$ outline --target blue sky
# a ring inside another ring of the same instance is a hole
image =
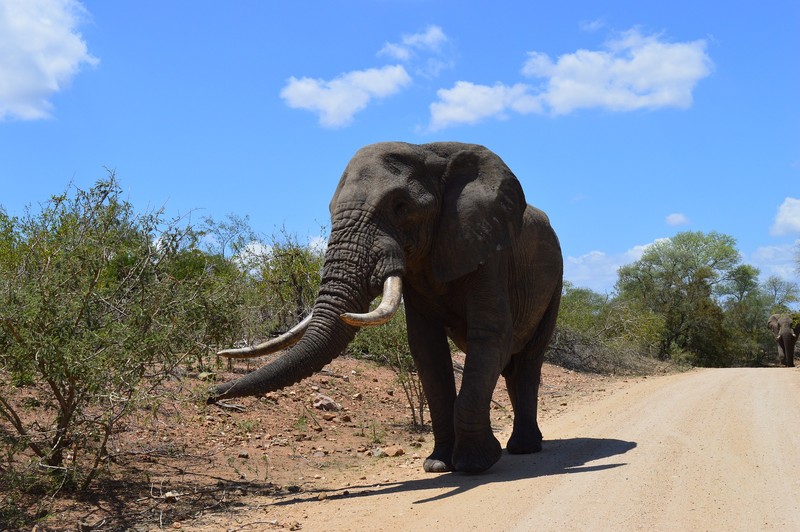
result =
[[[708,1],[636,2],[481,2],[420,0],[322,1],[148,1],[0,0],[0,206],[15,216],[73,184],[87,188],[113,168],[131,202],[141,210],[164,206],[168,214],[223,219],[228,212],[249,217],[254,230],[270,235],[283,226],[300,237],[312,239],[328,224],[328,203],[346,162],[361,145],[394,139],[416,143],[448,140],[481,143],[497,152],[521,180],[528,202],[546,211],[561,240],[569,281],[603,292],[612,290],[618,266],[636,261],[645,245],[685,230],[716,231],[735,237],[744,262],[760,267],[763,277],[774,274],[798,281],[791,259],[800,239],[800,70],[800,3],[795,1],[739,2]]]

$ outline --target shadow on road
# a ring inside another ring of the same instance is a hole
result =
[[[591,465],[592,462],[624,454],[636,447],[637,443],[614,439],[579,438],[556,440],[545,440],[542,452],[528,455],[511,455],[504,451],[502,459],[486,473],[478,475],[470,475],[459,473],[450,473],[430,476],[425,478],[387,484],[373,485],[349,486],[346,493],[330,494],[329,498],[361,497],[404,492],[452,488],[447,492],[436,496],[415,501],[416,505],[455,496],[479,486],[547,476],[590,472],[614,468],[627,465],[623,462],[597,464]],[[301,501],[296,499],[292,501],[284,501],[276,504],[290,504]]]

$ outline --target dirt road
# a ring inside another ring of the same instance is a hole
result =
[[[564,412],[540,422],[546,439],[542,454],[526,456],[505,456],[487,473],[476,477],[459,474],[425,475],[417,469],[391,469],[379,483],[368,477],[332,492],[322,501],[318,495],[287,500],[283,509],[295,516],[303,531],[330,530],[560,530],[800,530],[800,369],[773,368],[765,369],[708,369],[617,384],[593,401],[572,405]],[[505,442],[507,434],[498,435]]]

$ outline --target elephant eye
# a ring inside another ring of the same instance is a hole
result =
[[[405,201],[400,200],[395,203],[394,208],[394,213],[396,217],[405,217],[408,212],[408,207]]]

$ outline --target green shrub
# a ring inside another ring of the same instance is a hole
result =
[[[184,357],[206,350],[209,343],[222,335],[229,324],[216,318],[225,314],[219,308],[226,305],[216,278],[221,265],[193,249],[198,238],[191,228],[165,221],[160,212],[137,215],[130,204],[121,200],[121,190],[112,174],[87,191],[77,190],[54,197],[38,211],[16,218],[0,215],[0,426],[6,459],[0,470],[5,480],[22,477],[25,472],[48,479],[51,491],[63,488],[86,489],[109,457],[108,442],[120,420],[138,406],[153,400],[152,391]]]
[[[424,413],[426,401],[423,389],[408,347],[407,330],[404,310],[400,309],[396,315],[387,323],[381,326],[361,329],[348,349],[353,356],[361,358],[368,358],[388,367],[395,373],[408,401],[412,417],[412,422],[415,427],[422,427],[425,422]]]

